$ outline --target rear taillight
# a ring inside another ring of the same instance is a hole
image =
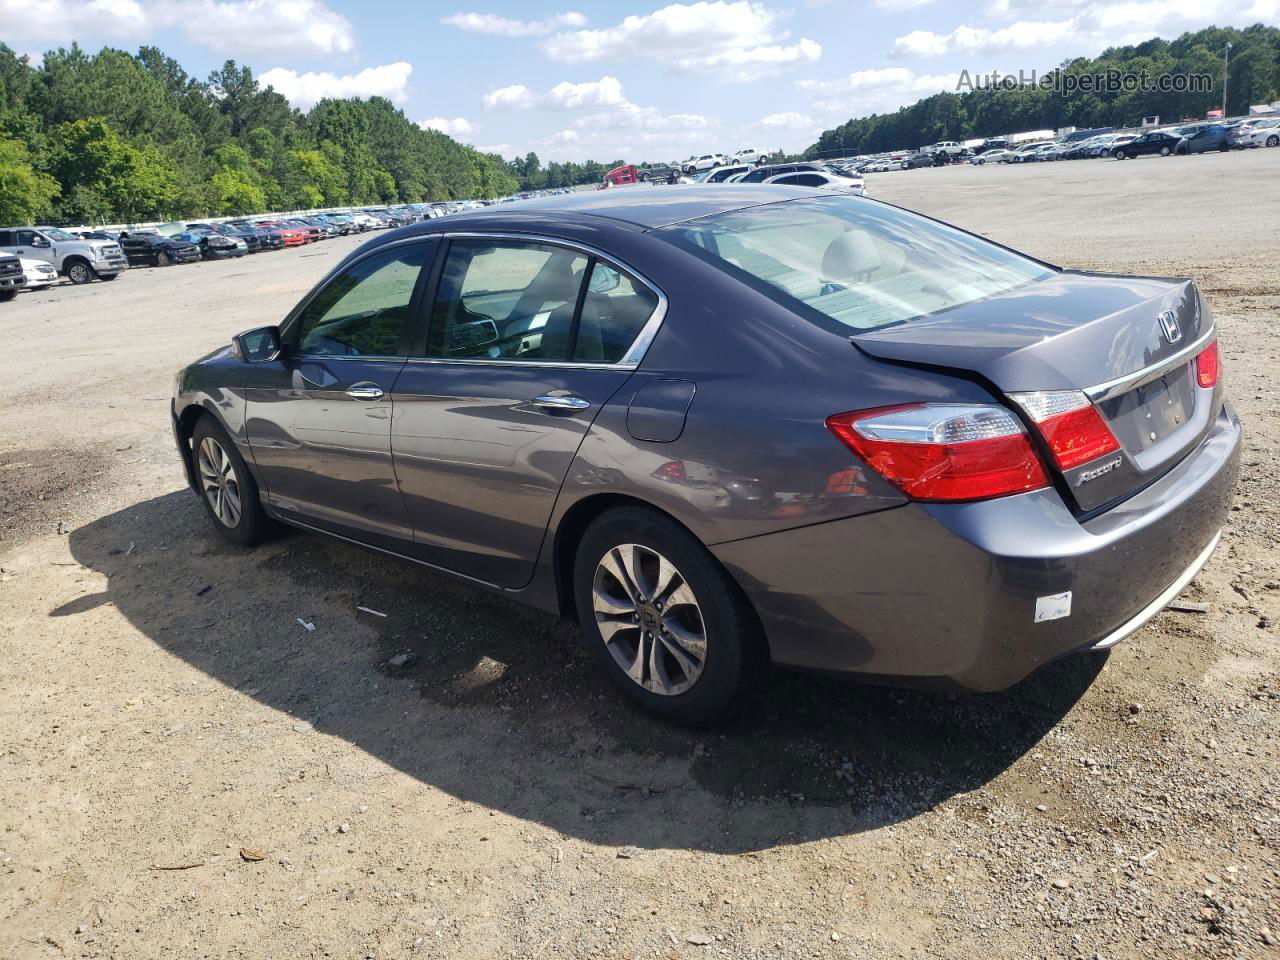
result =
[[[1014,494],[1048,486],[1048,478],[1019,421],[1007,410],[996,405],[910,404],[840,414],[827,418],[826,427],[878,473],[914,499],[939,501],[978,500]]]
[[[1018,403],[1036,425],[1061,470],[1069,470],[1119,449],[1118,442],[1096,408],[1083,392],[1068,390],[1010,394],[1011,399]]]
[[[1218,384],[1220,369],[1220,359],[1218,345],[1215,340],[1195,358],[1195,364],[1197,383],[1202,388],[1213,388]]]

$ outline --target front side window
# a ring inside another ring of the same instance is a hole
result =
[[[389,248],[356,261],[335,277],[310,301],[299,318],[296,343],[300,354],[311,356],[343,356],[390,357],[407,355],[401,343],[411,322],[410,308],[416,284],[428,254],[435,247],[428,243],[413,243]]]
[[[901,210],[850,197],[834,196],[761,205],[661,228],[653,233],[736,275],[826,329],[843,334],[888,326],[995,295],[1053,274],[1051,268],[963,232]]]
[[[563,361],[570,357],[570,340],[577,303],[588,262],[586,254],[551,245],[513,241],[455,240],[450,245],[433,310],[428,355],[434,358]]]

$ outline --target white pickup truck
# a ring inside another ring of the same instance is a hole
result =
[[[0,253],[9,253],[23,258],[43,260],[51,264],[58,273],[67,277],[75,284],[84,284],[96,279],[113,280],[127,268],[127,261],[118,243],[104,240],[84,240],[56,227],[38,226],[32,227],[0,228]]]

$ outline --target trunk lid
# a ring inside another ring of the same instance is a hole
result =
[[[1145,486],[1179,461],[1210,429],[1219,390],[1198,387],[1193,359],[1212,338],[1213,322],[1192,280],[1118,276],[1063,271],[1048,279],[919,319],[850,337],[855,346],[875,359],[973,374],[999,393],[1063,390],[1085,391],[1120,444],[1120,450],[1058,474],[1080,510],[1092,512]]]

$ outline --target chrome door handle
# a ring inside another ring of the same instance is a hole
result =
[[[532,405],[541,409],[557,412],[585,410],[591,406],[591,402],[579,396],[549,395],[543,395],[531,400]]]
[[[354,384],[345,391],[348,396],[357,400],[377,400],[383,397],[384,393],[383,389],[375,384]]]

